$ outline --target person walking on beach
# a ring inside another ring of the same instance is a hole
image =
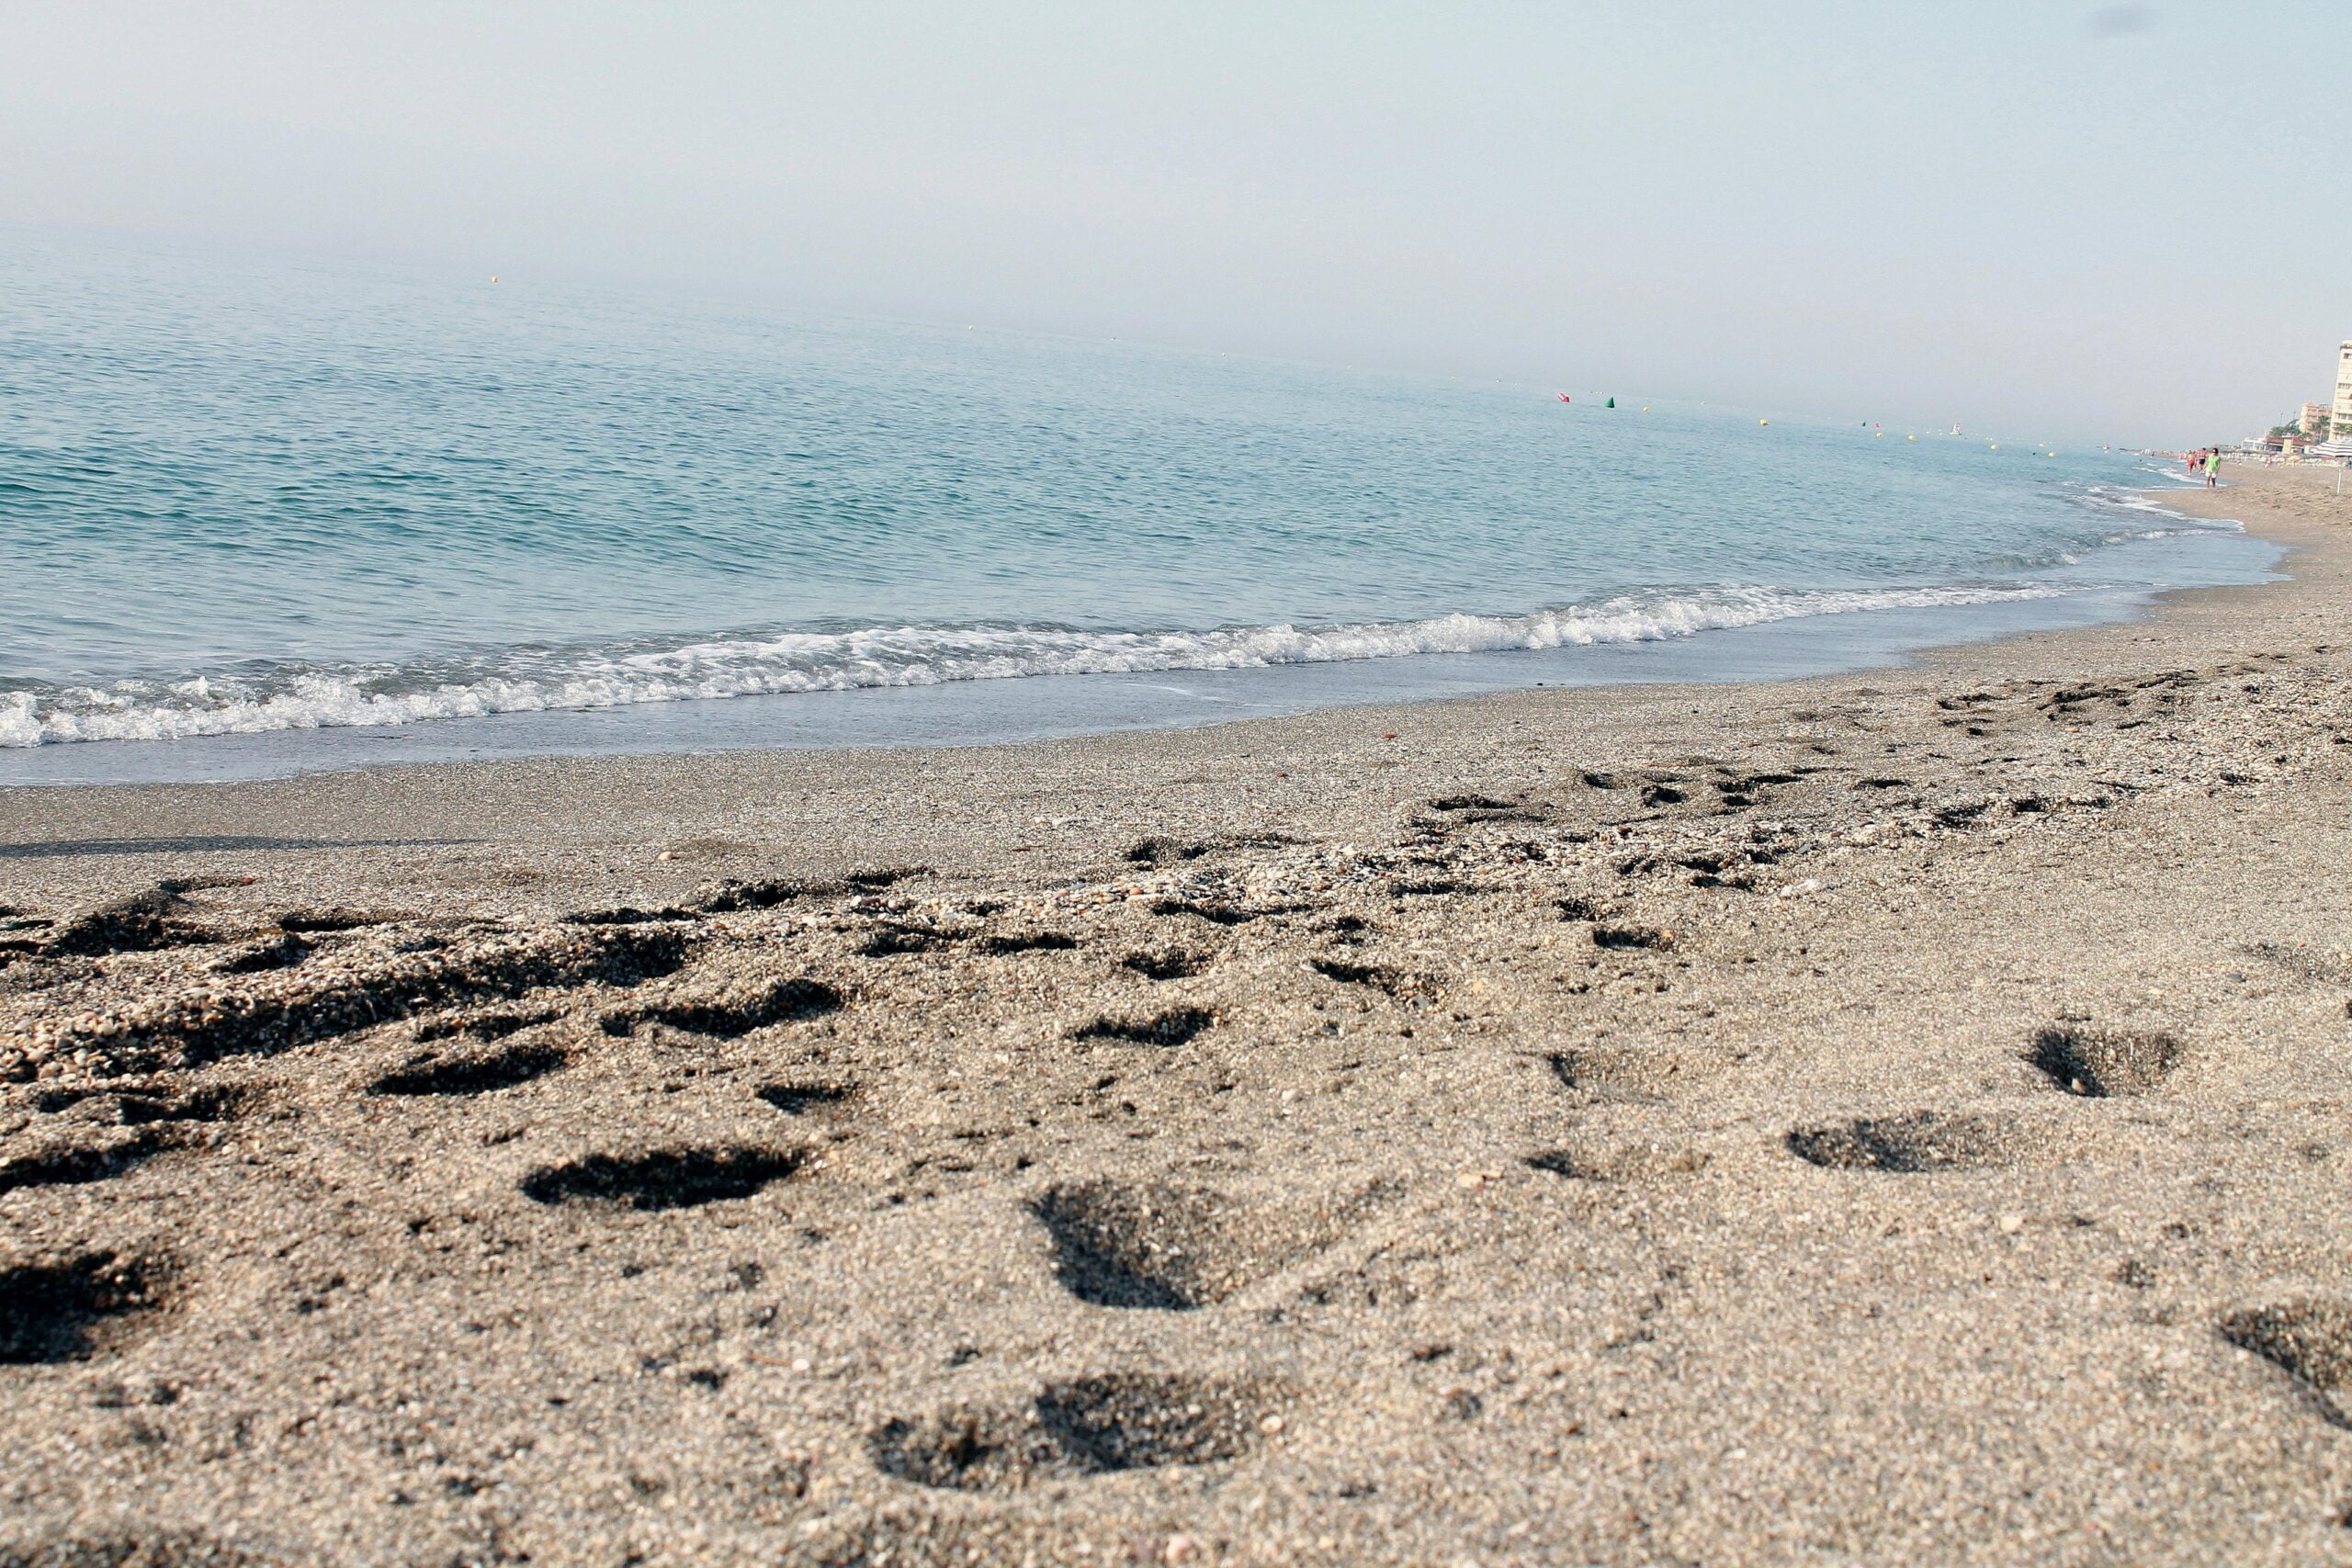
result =
[[[2209,489],[2218,484],[2218,469],[2220,456],[2218,449],[2211,449],[2206,455],[2204,465],[2205,481]]]

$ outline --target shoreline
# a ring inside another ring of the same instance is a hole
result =
[[[797,777],[837,759],[854,774],[887,773],[894,761],[948,762],[958,758],[995,762],[997,753],[1124,742],[1151,743],[1152,738],[1235,733],[1280,744],[1283,728],[1332,720],[1341,731],[1351,715],[1386,729],[1424,711],[1441,712],[1463,705],[1523,702],[1552,706],[1589,699],[1611,705],[1650,695],[1671,705],[1679,694],[1771,691],[1956,668],[1982,657],[1988,668],[2002,667],[2003,649],[2033,649],[2036,660],[2053,646],[2060,656],[2079,638],[2087,652],[2100,650],[2103,639],[2148,640],[2133,635],[2188,611],[2203,637],[2207,614],[2217,609],[2225,621],[2242,604],[2280,604],[2278,593],[2304,596],[2326,591],[2289,566],[2316,549],[2324,552],[2335,541],[2324,525],[2290,512],[2262,508],[2253,521],[2237,519],[2227,498],[2240,494],[2241,479],[2223,488],[2151,489],[2141,493],[2165,505],[2193,498],[2198,504],[2177,509],[2193,517],[2240,522],[2248,535],[2283,548],[2273,581],[2160,589],[2148,594],[2146,613],[2131,618],[2070,626],[2036,628],[1954,642],[1928,641],[1904,649],[1883,662],[1816,672],[1724,680],[1634,680],[1590,684],[1521,685],[1454,695],[1409,698],[1400,703],[1356,702],[1181,724],[1110,728],[1011,740],[865,746],[739,747],[707,750],[528,752],[484,759],[394,760],[327,769],[187,780],[0,783],[0,843],[14,836],[7,825],[11,808],[42,795],[137,792],[140,804],[115,820],[123,825],[145,818],[153,805],[241,789],[272,791],[343,780],[355,795],[379,796],[361,782],[414,778],[418,787],[396,793],[429,795],[474,776],[498,790],[507,775],[537,780],[552,769],[596,770],[621,787],[672,767],[689,776],[709,763],[730,774],[792,758]],[[2329,583],[2352,579],[2352,563],[2329,560],[2318,570]],[[38,821],[49,815],[34,809],[28,819]],[[148,744],[141,742],[91,742],[85,745]],[[1657,645],[1626,645],[1645,651]],[[851,699],[876,694],[851,692]]]
[[[1907,665],[1776,682],[1555,688],[995,747],[566,758],[359,771],[245,784],[0,789],[0,1336],[21,1462],[0,1487],[0,1558],[82,1543],[266,1563],[528,1555],[539,1562],[2303,1562],[2339,1554],[2352,1467],[2328,1399],[2352,1353],[2352,1158],[2341,1069],[2352,969],[2341,882],[2352,856],[2352,507],[2301,471],[2256,469],[2224,491],[2157,494],[2288,546],[2284,581],[2172,592],[2149,618],[1930,650]]]
[[[1897,667],[1939,649],[2142,619],[2171,591],[2165,581],[2199,574],[2217,583],[2261,580],[2245,536],[2152,542],[2120,535],[2091,558],[2144,587],[2045,583],[2046,596],[1878,605],[1860,613],[1829,610],[1675,635],[1523,648],[1279,662],[1260,666],[944,681],[937,683],[514,711],[393,725],[325,725],[158,739],[119,739],[0,748],[0,788],[254,782],[362,768],[427,766],[575,757],[996,746],[1282,717],[1326,709],[1409,705],[1542,687],[1758,683]],[[1887,595],[1933,601],[1942,590],[1887,591]]]

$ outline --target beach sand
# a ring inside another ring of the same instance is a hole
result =
[[[0,1383],[7,1413],[0,1562],[2171,1563],[2352,1562],[2352,1196],[2345,1059],[2352,1048],[2352,507],[2321,470],[2231,468],[2232,488],[2165,498],[2292,544],[2289,582],[2179,595],[2149,622],[1947,650],[1908,668],[1781,684],[1555,691],[991,750],[596,759],[375,771],[260,784],[0,792]]]

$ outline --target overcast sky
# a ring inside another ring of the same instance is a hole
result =
[[[2251,434],[2332,387],[2335,346],[2352,327],[2352,5],[2018,3],[1831,5],[1215,3],[775,4],[104,4],[0,3],[0,220],[116,229],[509,275],[684,283],[812,308],[1037,329],[1904,423],[1956,421],[2033,438],[2177,443]]]

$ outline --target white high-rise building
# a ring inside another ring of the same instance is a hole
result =
[[[2310,448],[2311,455],[2330,460],[2352,460],[2352,340],[2341,344],[2336,380],[2332,407],[2332,434],[2329,439]]]

